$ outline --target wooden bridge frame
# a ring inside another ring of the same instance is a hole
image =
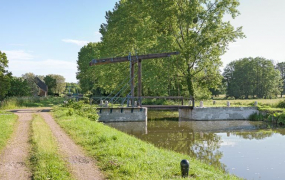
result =
[[[149,59],[161,58],[165,57],[169,57],[172,55],[177,55],[180,53],[178,52],[168,52],[170,53],[166,53],[150,54],[144,55],[130,56],[113,58],[99,59],[93,59],[89,64],[89,66],[97,65],[101,65],[106,64],[124,62],[131,61],[130,69],[131,83],[131,96],[132,106],[134,103],[134,98],[132,97],[135,97],[134,90],[135,85],[134,84],[134,67],[137,62],[138,64],[138,86],[137,90],[138,90],[137,94],[138,98],[138,106],[142,106],[142,66],[141,64],[142,60]]]

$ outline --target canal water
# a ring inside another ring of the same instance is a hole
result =
[[[181,153],[187,154],[209,164],[213,165],[230,173],[246,179],[263,179],[268,180],[285,179],[285,135],[285,128],[277,128],[269,124],[263,122],[241,121],[208,121],[204,122],[198,121],[184,121],[169,117],[165,120],[152,118],[147,123],[143,122],[130,122],[108,123],[107,125],[132,135],[140,139],[151,143],[158,147],[162,147],[168,149]]]

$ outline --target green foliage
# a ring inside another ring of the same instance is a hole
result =
[[[10,97],[0,102],[0,109],[13,109],[17,108],[34,107],[51,107],[62,103],[64,99],[63,98],[53,97],[41,97],[35,96],[37,97],[31,96],[33,97]]]
[[[123,180],[132,179],[181,179],[181,176],[179,162],[183,159],[189,159],[191,166],[189,174],[189,179],[193,177],[197,177],[197,179],[239,179],[233,175],[227,174],[222,171],[200,161],[192,157],[174,152],[155,147],[151,144],[142,141],[117,130],[104,125],[105,124],[92,121],[77,115],[71,116],[66,116],[67,109],[56,109],[53,114],[56,120],[65,131],[74,139],[76,143],[82,146],[87,152],[91,156],[96,159],[101,170],[107,175],[106,179],[125,179]]]
[[[17,116],[9,112],[4,111],[0,111],[0,144],[0,153],[5,146],[8,140],[11,136],[13,132],[14,126],[16,122],[17,118]]]
[[[14,96],[20,97],[21,96],[26,96],[30,95],[30,88],[28,84],[27,80],[20,77],[21,78],[17,77],[11,77],[11,82],[10,80],[11,86],[11,87],[8,92],[7,96],[9,97]]]
[[[278,63],[276,66],[276,70],[277,68],[280,72],[282,84],[280,84],[280,89],[282,89],[281,92],[281,98],[282,96],[285,92],[285,62],[280,62],[282,63]]]
[[[284,101],[280,101],[277,105],[276,107],[279,108],[285,108],[285,101],[283,100]]]
[[[4,99],[4,98],[8,92],[8,91],[10,88],[10,81],[12,74],[10,73],[6,70],[5,70],[8,66],[8,60],[5,53],[2,53],[0,50],[0,100]]]
[[[51,96],[52,95],[56,93],[60,94],[63,93],[66,87],[65,78],[63,76],[55,74],[50,74],[46,76],[45,75],[44,80],[45,82],[48,87],[48,92]]]
[[[32,167],[33,175],[33,179],[49,179],[60,180],[65,179],[67,180],[72,179],[65,162],[58,152],[58,145],[49,127],[42,118],[38,115],[33,117],[32,126],[32,154],[30,159]]]
[[[227,65],[225,69],[223,74],[226,80],[227,84],[227,96],[232,96],[236,98],[244,98],[248,99],[249,96],[261,98],[271,98],[275,96],[280,93],[280,75],[279,71],[275,69],[273,64],[271,60],[268,60],[264,58],[256,57],[258,58],[245,58],[238,60],[234,61]]]
[[[110,64],[88,68],[88,64],[92,59],[108,57],[114,57],[127,56],[131,51],[132,55],[139,54],[159,53],[167,51],[179,51],[180,55],[175,57],[144,61],[142,66],[143,70],[143,95],[169,95],[171,90],[175,90],[180,93],[176,95],[191,96],[195,96],[195,91],[200,90],[206,94],[210,94],[209,88],[216,88],[222,78],[219,71],[221,64],[220,56],[226,52],[229,43],[235,41],[235,39],[244,37],[241,28],[236,29],[228,22],[223,21],[225,15],[228,14],[235,18],[238,14],[237,7],[240,3],[236,0],[224,0],[212,2],[211,0],[176,1],[130,0],[125,0],[115,4],[113,11],[106,12],[106,19],[107,23],[101,25],[100,32],[102,35],[102,42],[98,43],[90,43],[82,48],[78,55],[78,73],[77,78],[79,79],[83,92],[94,90],[98,90],[101,94],[112,92],[129,74],[129,63]]]
[[[76,102],[70,99],[70,100],[64,102],[63,107],[68,108],[68,111],[66,115],[71,116],[75,113],[76,114],[80,116],[88,118],[90,120],[94,121],[98,121],[99,117],[98,113],[96,108],[91,106],[92,105],[85,104],[84,101],[80,101]]]
[[[36,76],[36,75],[30,72],[28,73],[26,73],[22,75],[22,78],[27,82],[29,89],[30,90],[29,95],[37,96],[39,91],[38,86],[35,84],[34,79]]]
[[[251,115],[250,114],[249,119],[251,121],[261,121],[265,120],[265,116],[260,113],[255,113]]]

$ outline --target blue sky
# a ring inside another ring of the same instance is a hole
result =
[[[16,76],[20,76],[27,72],[32,72],[37,75],[60,74],[64,76],[67,82],[77,82],[75,75],[77,68],[76,61],[78,52],[82,46],[89,42],[96,42],[100,40],[100,35],[98,31],[101,24],[105,22],[105,11],[113,9],[116,0],[83,0],[57,1],[53,0],[45,1],[28,0],[22,1],[17,0],[1,1],[0,12],[0,50],[7,54],[9,61],[9,70]],[[247,38],[243,39],[231,44],[227,53],[222,58],[224,66],[234,60],[245,57],[253,57],[260,56],[280,62],[285,61],[285,51],[283,50],[285,46],[285,25],[284,21],[285,15],[285,0],[240,0],[241,4],[239,8],[241,15],[234,20],[230,20],[235,27],[242,26]]]

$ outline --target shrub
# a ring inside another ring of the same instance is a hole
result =
[[[68,116],[72,116],[74,113],[80,116],[88,118],[89,120],[96,121],[99,119],[99,115],[97,114],[97,110],[96,108],[91,106],[88,104],[84,104],[84,101],[82,101],[76,102],[71,99],[66,102],[66,100],[62,106],[68,108],[67,114]]]
[[[277,108],[285,108],[285,101],[281,101],[277,104]]]

